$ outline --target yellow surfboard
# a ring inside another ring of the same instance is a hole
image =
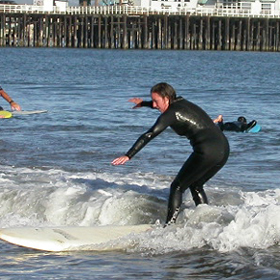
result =
[[[11,112],[2,110],[1,112],[0,110],[0,118],[11,118],[12,117],[12,113]]]

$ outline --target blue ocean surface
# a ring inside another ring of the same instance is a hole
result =
[[[140,135],[152,126],[159,115],[158,111],[147,108],[132,109],[129,98],[138,97],[149,100],[150,87],[159,82],[167,82],[174,86],[178,94],[202,107],[214,119],[221,113],[226,121],[233,121],[244,115],[248,121],[255,119],[262,128],[258,133],[225,132],[230,144],[231,152],[226,166],[204,186],[209,199],[209,205],[195,206],[188,190],[184,196],[184,201],[176,226],[151,231],[118,240],[117,245],[123,250],[114,250],[115,241],[108,245],[113,249],[102,253],[91,250],[59,253],[43,252],[19,247],[0,241],[1,260],[0,267],[0,279],[175,279],[280,279],[280,185],[279,180],[280,158],[280,133],[279,114],[280,94],[279,73],[280,53],[197,51],[170,51],[22,48],[1,48],[0,86],[25,110],[49,110],[44,114],[21,116],[0,120],[0,228],[21,227],[129,225],[146,223],[161,224],[165,221],[170,184],[180,168],[192,151],[187,139],[180,137],[169,128],[157,137],[124,166],[112,166],[110,161],[126,152]],[[0,98],[0,106],[9,109],[9,104]]]

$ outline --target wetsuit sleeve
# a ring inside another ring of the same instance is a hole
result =
[[[223,122],[219,122],[215,125],[220,128],[221,131],[225,130],[224,129],[224,123]]]
[[[150,101],[142,101],[140,105],[142,107],[149,107],[153,109],[153,104],[152,103],[154,102]]]
[[[161,115],[157,120],[155,124],[146,132],[139,137],[138,139],[126,154],[130,159],[137,153],[150,141],[158,135],[163,131],[169,126],[169,122],[165,121],[169,119],[162,116],[164,115]]]
[[[242,132],[243,131],[242,128],[242,124],[239,122],[226,122],[225,124],[224,122],[223,129],[223,130],[228,131]]]

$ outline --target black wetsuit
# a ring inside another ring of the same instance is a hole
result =
[[[193,152],[184,164],[171,185],[166,223],[175,222],[182,202],[182,195],[187,188],[190,188],[194,200],[196,205],[203,203],[208,203],[206,195],[203,189],[203,184],[212,177],[223,167],[227,160],[229,155],[229,145],[227,139],[221,131],[213,122],[206,112],[196,105],[180,97],[172,102],[167,110],[161,114],[153,126],[137,140],[130,150],[126,154],[130,159],[151,140],[163,131],[169,126],[178,134],[188,138],[193,148]],[[147,106],[152,107],[152,102],[142,102],[141,106]]]
[[[217,123],[217,124],[221,130],[230,131],[240,132],[244,132],[249,130],[255,126],[257,122],[254,120],[249,123],[248,124],[243,122],[237,121],[231,122],[227,122],[225,123],[221,122]]]

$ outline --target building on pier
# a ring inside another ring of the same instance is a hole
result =
[[[274,14],[280,11],[280,0],[255,0],[253,1],[249,0],[245,1],[225,0],[217,0],[216,7],[219,9],[232,9],[243,10],[247,10],[252,12],[252,14]]]
[[[169,9],[174,11],[179,9],[186,8],[193,9],[205,6],[205,5],[213,7],[215,6],[216,2],[215,0],[210,0],[206,2],[206,0],[155,0],[151,0],[153,1],[147,0],[134,0],[134,5],[137,6],[145,7],[149,7],[152,9],[161,10],[167,10]]]
[[[280,0],[91,0],[77,0],[80,7],[122,6],[137,7],[143,8],[154,11],[165,12],[180,12],[188,10],[190,12],[194,12],[201,9],[230,10],[248,14],[248,15],[276,15],[280,16]],[[68,0],[33,0],[33,6],[42,7],[38,10],[49,12],[56,11],[54,10],[65,12],[69,6]],[[0,0],[0,7],[2,4],[13,5],[16,3],[12,0]],[[30,6],[29,4],[24,6]],[[32,11],[34,8],[30,8]]]
[[[134,0],[133,2],[134,6],[147,7],[148,7],[155,10],[170,10],[175,11],[182,8],[187,8],[194,9],[200,6],[201,4],[200,5],[201,0],[171,0],[164,1],[162,0],[151,0],[153,1],[147,0]],[[214,3],[212,4],[215,5],[214,0],[209,0]]]
[[[251,14],[272,14],[279,13],[280,9],[280,0],[241,0],[243,1],[235,0],[134,0],[133,2],[134,6],[148,7],[152,9],[159,10],[166,10],[177,11],[183,9],[192,9],[209,8],[226,9],[239,10],[251,12]]]
[[[68,6],[68,1],[66,0],[33,0],[33,5],[36,6],[42,6],[44,11],[53,11],[54,9],[54,7],[56,7],[60,10],[65,12]]]

